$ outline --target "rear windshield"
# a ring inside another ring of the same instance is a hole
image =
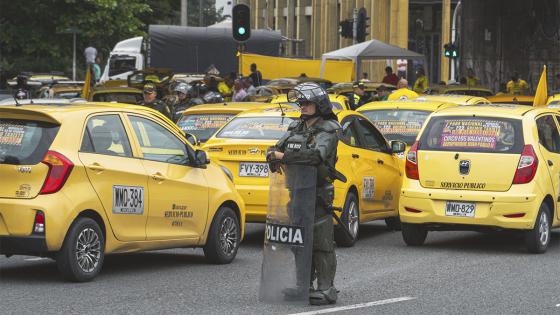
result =
[[[129,104],[139,104],[142,100],[142,95],[138,93],[118,93],[112,92],[114,93],[98,93],[93,96],[93,101],[98,102],[115,102]]]
[[[293,119],[285,117],[240,117],[232,119],[232,120],[220,130],[216,137],[221,138],[249,139],[272,140],[281,138],[286,132],[289,125],[293,120]]]
[[[183,132],[195,135],[199,141],[206,142],[214,133],[236,115],[230,114],[197,114],[195,115],[185,115],[181,117],[177,124]]]
[[[511,153],[521,153],[524,145],[521,120],[490,117],[454,116],[447,117],[436,117],[431,119],[420,140],[419,149],[424,150],[451,151],[474,152]]]
[[[33,165],[38,164],[42,160],[53,141],[59,129],[57,125],[41,122],[22,120],[0,119],[0,164],[29,165]]]
[[[58,92],[60,93],[55,93],[55,98],[63,98],[67,99],[78,98],[81,96],[81,92]]]
[[[409,145],[413,144],[424,122],[431,113],[430,111],[414,110],[388,109],[389,110],[379,110],[361,111],[378,129],[387,140],[398,140],[403,141]]]

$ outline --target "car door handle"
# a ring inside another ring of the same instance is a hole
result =
[[[162,181],[166,180],[166,177],[162,174],[159,172],[157,172],[151,175],[151,176],[153,180],[158,181]]]
[[[94,162],[94,163],[88,166],[87,167],[91,170],[97,172],[101,172],[105,171],[105,168],[98,163],[96,162]]]
[[[384,164],[384,161],[381,159],[377,159],[377,163],[380,164]]]
[[[352,154],[352,158],[359,158],[359,155],[357,154]]]
[[[551,160],[546,161],[548,162],[548,165],[552,167],[554,164]]]

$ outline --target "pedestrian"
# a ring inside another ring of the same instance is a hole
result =
[[[181,118],[182,112],[192,106],[194,104],[190,100],[190,96],[189,98],[191,87],[187,83],[181,82],[175,86],[174,91],[176,94],[176,98],[174,98],[173,103],[168,105],[172,109],[173,115],[173,121],[176,122]]]
[[[251,77],[245,77],[243,80],[243,84],[248,96],[256,96],[257,91],[254,85]]]
[[[408,86],[408,81],[405,79],[400,79],[397,85],[397,90],[393,91],[388,97],[387,99],[391,101],[396,100],[406,100],[418,98],[419,95],[415,92],[409,89]]]
[[[352,97],[353,104],[351,104],[351,109],[356,109],[363,105],[372,101],[371,95],[365,91],[365,84],[362,82],[354,82],[353,87],[353,99]]]
[[[145,84],[143,88],[143,101],[141,105],[151,108],[158,111],[168,118],[172,120],[173,118],[172,111],[167,103],[162,101],[157,98],[157,90],[155,84],[150,82]]]
[[[101,61],[100,57],[96,57],[95,61],[96,62],[92,64],[92,66],[94,77],[95,82],[99,82],[99,81],[101,77],[101,69],[100,65]]]
[[[91,45],[84,50],[84,54],[86,61],[86,65],[89,65],[94,64],[97,56],[97,52],[96,48]]]
[[[378,101],[384,101],[388,100],[389,93],[389,89],[384,85],[380,85],[377,89],[377,95]]]
[[[14,98],[20,100],[32,98],[30,96],[29,87],[27,83],[27,76],[23,75],[19,75],[18,74],[17,79],[16,88],[15,86],[16,91],[14,95]]]
[[[385,72],[386,74],[384,77],[382,81],[382,83],[389,84],[396,86],[399,80],[397,76],[397,75],[394,74],[393,71],[392,67],[388,66],[385,68]]]
[[[238,79],[234,81],[234,85],[233,87],[234,91],[232,99],[232,101],[237,102],[243,102],[248,95],[245,89],[241,80],[242,79]]]
[[[362,78],[359,80],[362,82],[371,82],[368,77],[368,73],[367,72],[363,72],[362,74]]]
[[[218,84],[217,88],[219,93],[221,94],[225,101],[231,101],[231,100],[233,93],[234,75],[230,74],[226,75],[226,76],[223,81]]]
[[[397,74],[398,78],[406,78],[407,74],[407,67],[408,61],[405,59],[397,59]]]
[[[288,101],[297,103],[302,111],[299,119],[291,124],[288,132],[272,147],[267,152],[267,159],[270,163],[275,161],[287,167],[294,165],[305,165],[317,167],[317,172],[315,202],[313,232],[311,272],[317,278],[317,288],[310,287],[309,280],[298,276],[296,287],[283,290],[284,296],[288,300],[309,292],[309,304],[316,305],[334,304],[337,300],[337,290],[334,285],[337,264],[334,243],[334,229],[332,215],[332,205],[335,193],[333,183],[336,176],[335,164],[337,157],[338,134],[341,128],[334,113],[326,91],[315,82],[307,82],[298,85],[288,92]],[[297,269],[306,269],[296,257],[296,274],[300,274]],[[272,168],[276,173],[278,168]]]
[[[261,85],[262,85],[262,75],[260,71],[258,69],[257,71],[257,66],[254,62],[250,65],[250,69],[251,73],[249,76],[252,80],[254,86],[257,87]]]
[[[475,86],[479,85],[480,81],[480,80],[475,74],[473,68],[469,67],[468,69],[467,67],[466,85],[469,86]]]
[[[528,93],[528,85],[526,81],[522,79],[519,78],[519,74],[516,70],[511,77],[511,79],[507,84],[506,89],[507,87],[507,92],[508,94],[519,95],[527,95]]]
[[[419,68],[417,71],[417,78],[413,86],[413,91],[419,94],[421,94],[428,89],[429,85],[428,79],[425,74],[425,72],[423,68]]]

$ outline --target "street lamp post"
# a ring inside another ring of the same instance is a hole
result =
[[[58,33],[63,34],[72,34],[73,36],[73,53],[72,72],[72,80],[76,81],[76,42],[77,34],[82,32],[80,30],[75,27],[70,27]]]

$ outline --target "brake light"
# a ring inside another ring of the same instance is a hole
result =
[[[39,194],[49,194],[58,192],[62,188],[66,181],[74,165],[72,162],[63,155],[57,152],[53,151],[48,151],[43,160],[42,163],[46,164],[49,168],[48,173],[42,188]]]
[[[34,227],[33,229],[34,233],[44,233],[45,229],[45,216],[43,212],[41,211],[37,211],[35,218]]]
[[[411,179],[419,180],[419,176],[418,165],[417,157],[418,141],[416,141],[407,153],[406,158],[405,168],[406,176]]]
[[[420,210],[408,207],[404,207],[407,212],[416,213],[421,213],[422,211]]]
[[[518,165],[513,181],[513,184],[525,184],[531,182],[535,175],[537,170],[538,164],[538,159],[536,155],[532,145],[529,144],[524,146]]]

